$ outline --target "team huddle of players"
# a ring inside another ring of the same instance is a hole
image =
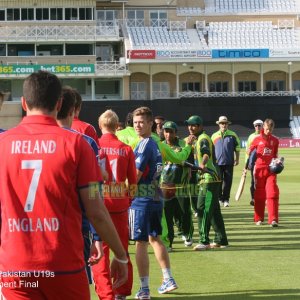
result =
[[[219,204],[229,207],[229,197],[232,180],[233,166],[239,163],[239,141],[235,133],[226,129],[229,122],[223,115],[217,122],[221,129],[210,138],[204,131],[202,117],[192,116],[186,120],[190,135],[183,141],[176,136],[177,126],[172,120],[157,126],[158,133],[153,133],[153,113],[148,107],[140,107],[133,111],[126,128],[118,132],[119,118],[113,110],[107,110],[99,116],[99,125],[102,135],[98,140],[95,129],[78,118],[81,106],[81,98],[77,91],[69,87],[62,88],[60,80],[54,75],[43,70],[30,75],[25,81],[23,87],[22,107],[26,111],[26,115],[18,126],[0,134],[0,201],[1,207],[0,288],[3,299],[90,299],[88,280],[93,279],[99,299],[124,299],[131,294],[133,279],[132,265],[128,253],[128,237],[136,242],[135,256],[141,289],[135,295],[135,299],[150,299],[148,245],[151,245],[162,272],[163,281],[158,291],[161,295],[179,288],[172,275],[168,250],[172,252],[172,244],[174,237],[174,218],[182,231],[185,245],[192,246],[193,228],[191,205],[197,214],[200,240],[193,250],[204,250],[212,248],[226,248],[228,241]],[[249,153],[256,149],[256,163],[255,218],[256,223],[263,223],[264,205],[268,200],[269,224],[278,224],[278,191],[275,174],[269,172],[268,166],[272,158],[277,157],[278,140],[271,135],[274,125],[273,120],[266,120],[262,131],[249,148]],[[214,241],[210,244],[209,234],[211,225],[215,232]],[[192,194],[190,186],[200,184],[202,189]],[[162,222],[163,210],[165,214],[167,234],[163,232]],[[168,240],[169,246],[165,246],[163,239]],[[228,146],[225,151],[222,147],[224,143]],[[114,256],[110,261],[110,249]]]

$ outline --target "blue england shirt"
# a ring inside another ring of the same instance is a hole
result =
[[[136,169],[144,173],[138,183],[138,189],[135,197],[132,204],[134,207],[138,204],[145,206],[149,205],[154,201],[161,201],[161,197],[160,192],[158,181],[162,170],[162,159],[161,154],[157,145],[155,141],[150,137],[144,139],[140,141],[134,151],[136,167]]]

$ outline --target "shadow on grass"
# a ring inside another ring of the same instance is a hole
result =
[[[163,295],[163,299],[168,299],[168,300],[175,299],[188,299],[195,300],[199,299],[218,300],[244,300],[256,299],[254,300],[263,299],[278,299],[283,300],[281,299],[291,300],[300,298],[300,289],[279,289],[277,290],[274,289],[270,290],[262,290],[240,291],[235,291],[224,293],[205,294],[197,293],[199,294],[191,293],[185,293],[185,294],[178,292],[174,292],[174,295],[168,294]],[[162,299],[161,297],[152,297],[151,295],[151,299]]]
[[[229,252],[238,251],[265,251],[272,250],[270,251],[278,250],[282,251],[283,250],[299,250],[300,248],[300,243],[294,243],[296,244],[284,245],[273,245],[275,246],[269,245],[260,246],[256,245],[252,245],[240,246],[242,245],[236,246],[229,246],[228,248],[224,249],[210,249],[203,251],[195,251],[194,252],[193,247],[185,248],[175,248],[170,254],[171,256],[174,255],[181,253],[190,252],[199,253],[208,252],[222,252],[227,251],[225,252],[231,251]]]
[[[229,231],[231,236],[242,236],[246,234],[251,235],[268,235],[268,234],[272,235],[274,234],[279,236],[285,232],[287,232],[287,235],[299,234],[300,232],[300,223],[299,225],[291,224],[280,224],[279,227],[272,228],[269,224],[265,224],[260,226],[252,225],[256,227],[252,228],[247,227],[239,228],[238,229],[227,226],[226,230],[227,230],[228,233]]]
[[[290,237],[285,237],[283,233],[281,237],[275,238],[271,236],[267,237],[265,236],[261,238],[253,238],[253,236],[246,239],[244,238],[230,238],[229,241],[230,244],[228,248],[222,249],[210,249],[205,251],[251,251],[256,250],[254,251],[261,250],[265,251],[268,250],[296,250],[300,249],[300,244],[298,236]],[[171,255],[175,253],[180,253],[192,251],[194,246],[199,242],[194,236],[194,244],[190,247],[185,247],[179,248],[175,247]],[[174,240],[173,246],[178,245],[180,246],[183,242]],[[262,245],[253,244],[253,242],[260,242],[264,240],[264,244]],[[293,235],[298,234],[294,232]],[[243,245],[240,244],[242,241]]]
[[[249,220],[253,220],[253,211],[245,212],[223,212],[222,210],[223,217],[226,225],[226,222],[230,223],[234,221],[239,221],[244,222]],[[293,212],[289,211],[284,211],[280,210],[279,212],[279,216],[281,220],[288,220],[288,218],[293,217],[298,217],[299,213],[298,214],[298,210]],[[265,210],[265,216],[267,216],[267,210]],[[292,209],[295,210],[295,208]]]

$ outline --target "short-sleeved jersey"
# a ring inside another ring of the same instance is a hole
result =
[[[89,183],[101,181],[100,171],[91,148],[81,135],[60,128],[52,117],[46,116],[28,116],[16,127],[0,135],[0,179],[0,198],[2,223],[1,234],[0,261],[0,270],[4,271],[13,270],[50,270],[56,272],[72,272],[85,268],[83,257],[83,241],[81,231],[82,214],[78,199],[78,189],[89,187]]]
[[[271,162],[273,158],[277,158],[278,156],[278,150],[279,142],[278,138],[277,138],[272,135],[265,135],[262,131],[261,134],[255,138],[251,144],[249,149],[250,153],[255,149],[256,149],[256,154],[257,158],[256,161],[256,165],[263,166],[268,166]]]
[[[67,130],[69,130],[75,133],[82,135],[82,136],[91,147],[95,155],[97,160],[98,160],[99,154],[99,146],[98,144],[94,139],[87,135],[77,131],[72,128],[61,127]]]
[[[98,138],[97,133],[94,127],[90,124],[86,122],[80,120],[79,118],[75,117],[74,117],[71,128],[81,133],[91,137],[98,145]]]
[[[134,154],[131,147],[121,142],[114,134],[107,133],[102,135],[99,140],[100,150],[100,162],[104,165],[109,177],[105,182],[103,188],[104,202],[110,213],[111,212],[117,212],[126,211],[129,206],[129,202],[130,198],[128,192],[134,191],[137,183],[137,179]]]
[[[217,165],[234,165],[234,152],[239,152],[240,150],[240,140],[236,134],[236,133],[230,130],[226,130],[223,134],[220,130],[213,134],[211,138],[215,148],[215,152],[216,160]]]
[[[158,180],[162,170],[162,158],[156,142],[150,137],[141,140],[134,151],[136,168],[143,174],[138,183],[138,190],[133,202],[141,204],[147,206],[153,201],[160,201],[160,191],[158,187]]]

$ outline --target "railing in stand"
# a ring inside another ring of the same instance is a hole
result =
[[[100,74],[104,73],[105,74],[112,74],[116,75],[121,74],[126,74],[128,71],[128,66],[127,68],[126,64],[120,63],[116,61],[114,62],[104,61],[106,62],[97,62],[95,65],[95,73],[97,74],[101,73]]]
[[[0,40],[3,41],[37,41],[41,40],[45,41],[52,40],[96,40],[100,37],[110,37],[119,38],[119,26],[116,24],[107,25],[103,24],[96,25],[66,26],[23,26],[25,27],[17,26],[6,26],[0,27]]]
[[[300,91],[256,91],[254,92],[182,92],[178,93],[178,97],[181,98],[195,98],[214,97],[255,97],[276,96],[300,96]]]

